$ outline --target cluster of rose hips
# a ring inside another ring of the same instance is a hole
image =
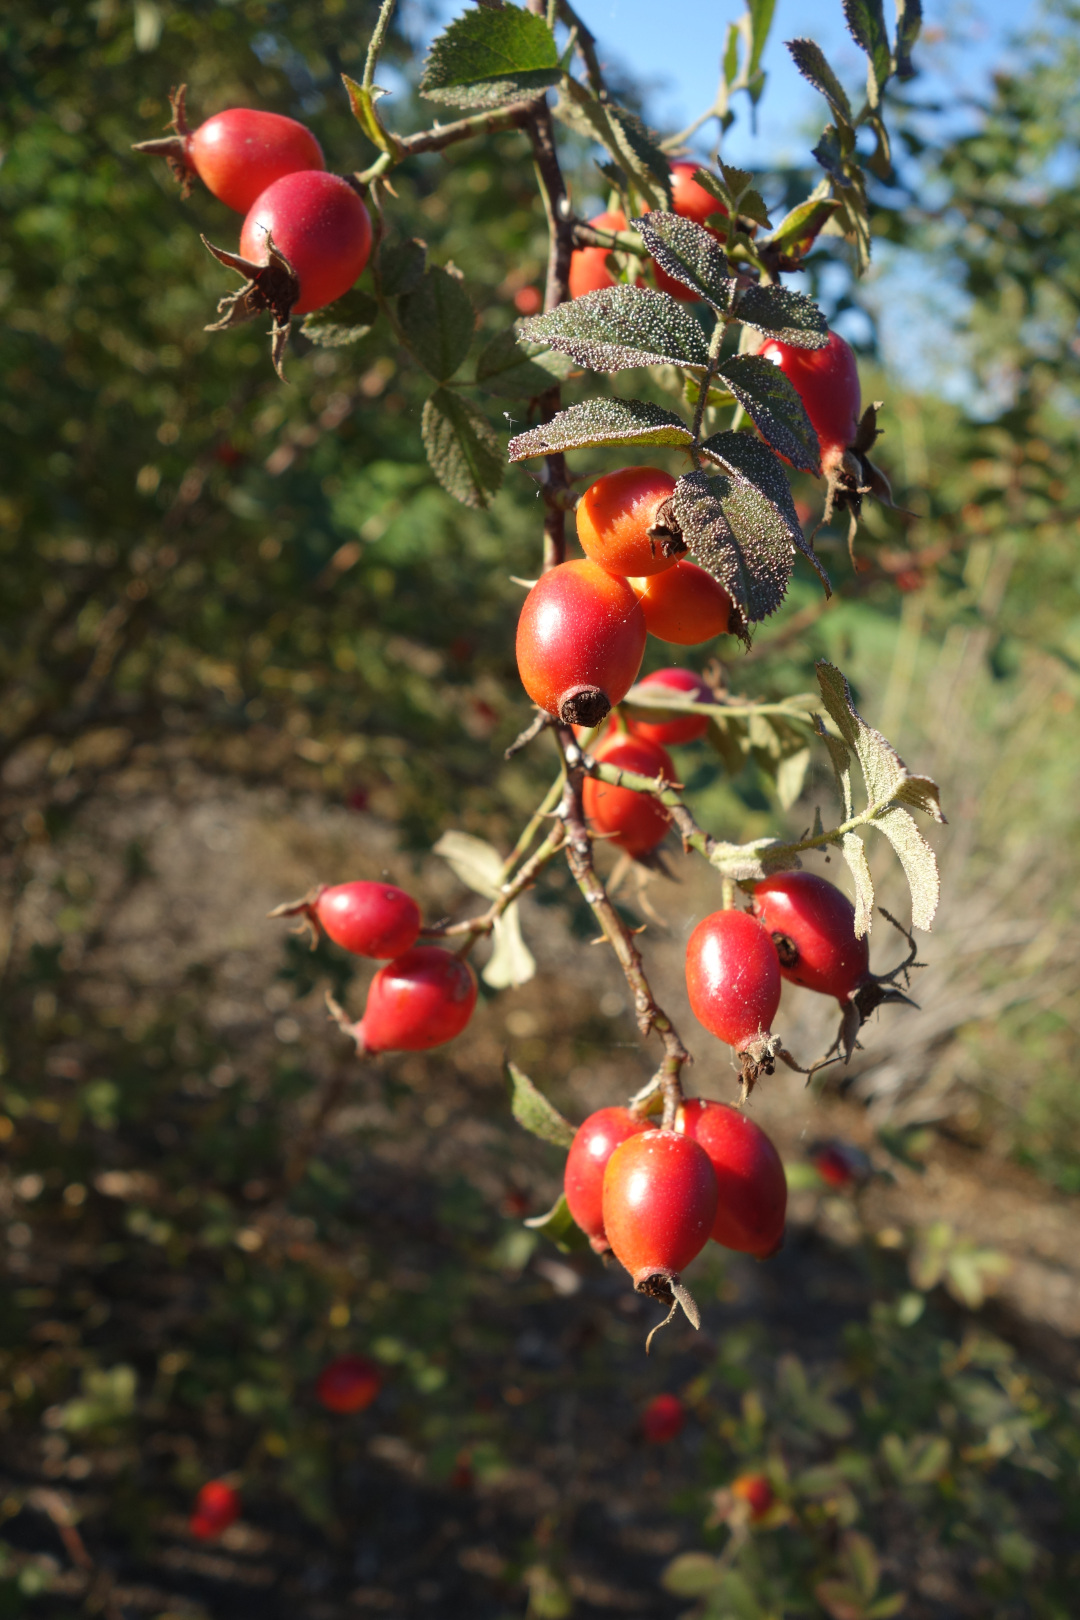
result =
[[[316,1397],[326,1409],[336,1415],[349,1415],[366,1409],[376,1398],[382,1386],[382,1373],[377,1364],[362,1355],[345,1354],[332,1360],[321,1371],[315,1385]],[[189,1523],[190,1533],[198,1539],[213,1540],[221,1536],[240,1516],[242,1505],[239,1490],[227,1480],[216,1479],[207,1482],[199,1489]]]
[[[218,260],[246,276],[248,285],[226,302],[234,311],[232,319],[246,318],[268,308],[281,328],[293,317],[322,309],[347,293],[365,268],[371,249],[372,227],[366,206],[351,181],[326,172],[323,154],[315,137],[304,125],[279,114],[250,109],[230,109],[213,116],[192,132],[186,125],[182,87],[174,98],[174,136],[137,144],[136,150],[164,155],[186,185],[194,174],[227,206],[244,215],[238,255],[211,248]]]

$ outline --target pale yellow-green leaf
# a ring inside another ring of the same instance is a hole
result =
[[[532,979],[536,972],[536,962],[521,933],[518,903],[513,902],[500,917],[495,919],[493,933],[493,951],[481,975],[485,983],[496,989],[520,986]]]
[[[447,830],[434,846],[434,852],[446,860],[460,880],[475,892],[491,899],[497,897],[502,877],[503,861],[495,847],[478,837],[456,830]]]

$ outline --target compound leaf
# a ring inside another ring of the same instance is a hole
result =
[[[399,297],[398,314],[407,341],[416,358],[437,381],[446,382],[458,368],[469,350],[475,323],[474,311],[460,279],[441,267],[430,267],[415,288]]]
[[[547,344],[593,370],[606,373],[655,364],[704,367],[708,360],[708,346],[701,327],[691,314],[665,293],[618,284],[566,302],[546,313],[522,321],[520,331],[524,340]]]
[[[503,474],[503,460],[499,442],[490,424],[477,407],[449,389],[439,388],[427,400],[422,413],[421,434],[428,460],[437,479],[451,496],[466,506],[483,508],[488,505],[500,486]]]
[[[610,398],[599,398],[583,402],[557,414],[553,419],[511,439],[508,448],[509,460],[515,462],[545,454],[593,446],[679,446],[691,442],[692,435],[686,423],[674,413],[647,402]]]
[[[575,1132],[573,1127],[536,1087],[529,1077],[507,1058],[504,1062],[504,1073],[511,1088],[511,1107],[514,1118],[521,1126],[532,1134],[559,1147],[569,1148],[574,1138]]]
[[[783,456],[797,469],[819,475],[821,470],[819,441],[801,398],[787,376],[769,360],[759,355],[735,355],[718,366],[718,373],[772,449]]]
[[[495,12],[485,8],[470,9],[454,20],[432,44],[419,84],[420,93],[428,99],[452,105],[475,108],[492,107],[531,97],[560,82],[561,70],[556,42],[544,19],[508,3]]]
[[[736,286],[725,255],[713,235],[695,222],[672,213],[654,212],[632,221],[657,264],[668,274],[712,305],[722,315],[729,309]]]
[[[805,294],[777,285],[755,285],[744,290],[736,299],[733,314],[736,319],[756,330],[790,345],[810,349],[818,349],[826,346],[829,340],[828,327],[824,316],[812,298]]]

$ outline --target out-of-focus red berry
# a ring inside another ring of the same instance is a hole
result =
[[[651,1398],[642,1415],[642,1431],[645,1439],[652,1444],[665,1444],[675,1439],[685,1426],[686,1412],[682,1402],[675,1394],[663,1393]]]
[[[334,1359],[323,1368],[316,1382],[316,1395],[323,1406],[337,1414],[349,1414],[366,1409],[376,1399],[382,1384],[382,1373],[377,1364],[365,1357],[358,1355],[344,1355]]]
[[[541,312],[543,305],[543,294],[538,287],[530,285],[518,289],[513,296],[513,303],[519,314],[523,316],[532,316]]]
[[[199,1490],[189,1524],[190,1532],[199,1539],[215,1539],[239,1518],[241,1507],[240,1494],[231,1486],[220,1479],[206,1482]]]

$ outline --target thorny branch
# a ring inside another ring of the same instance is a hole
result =
[[[632,993],[638,1025],[643,1037],[655,1030],[661,1036],[665,1054],[656,1076],[633,1100],[642,1113],[658,1090],[663,1096],[663,1127],[671,1129],[682,1094],[680,1077],[683,1066],[691,1060],[672,1022],[656,1001],[644,971],[641,957],[631,932],[620,916],[593,867],[592,842],[587,828],[582,803],[582,787],[587,770],[587,757],[581,752],[570,728],[560,726],[556,733],[566,769],[566,777],[560,813],[566,829],[566,855],[571,874],[616,955]]]

